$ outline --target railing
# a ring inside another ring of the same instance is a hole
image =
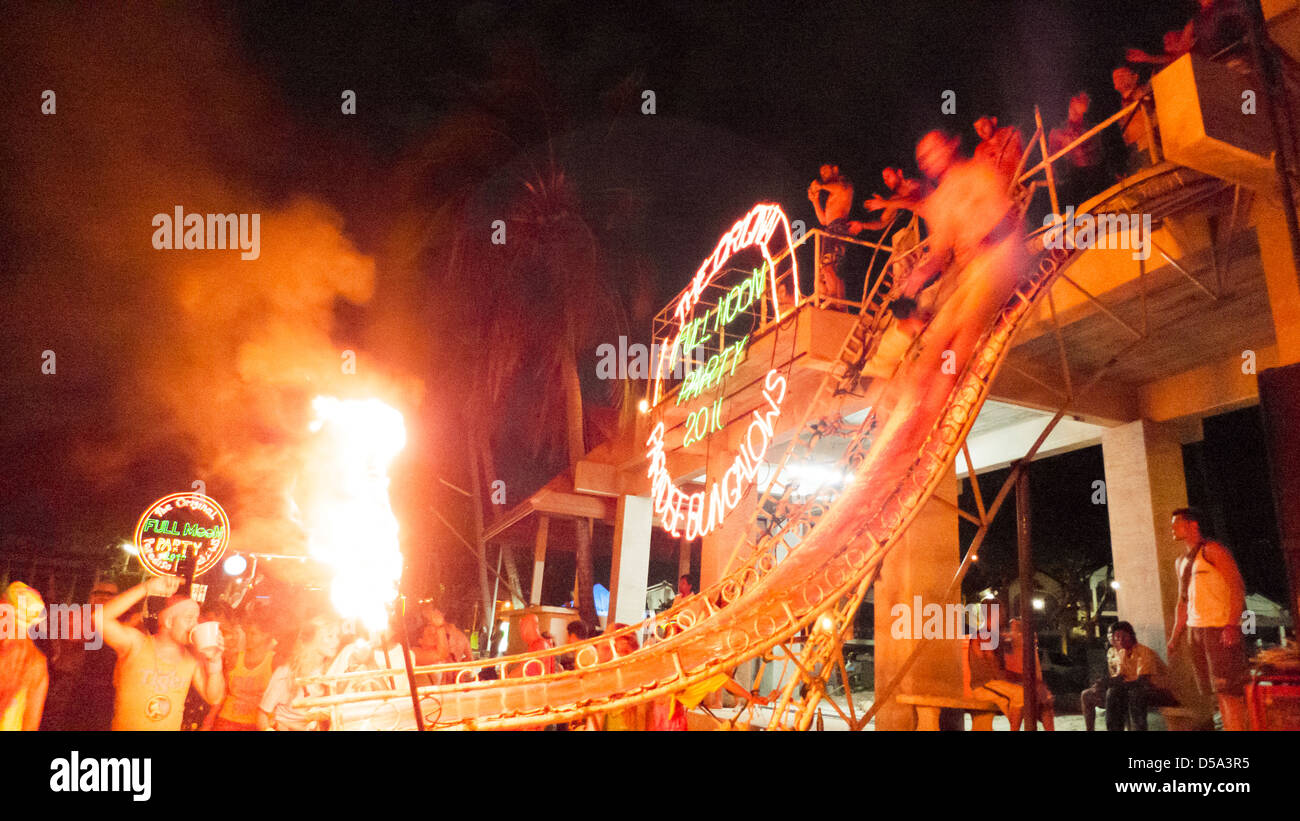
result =
[[[881,251],[892,255],[892,248],[884,243],[831,233],[819,228],[806,231],[787,248],[772,258],[772,270],[776,272],[776,287],[779,294],[794,297],[787,303],[782,303],[779,315],[773,312],[767,299],[755,299],[751,307],[737,313],[744,331],[728,333],[725,328],[688,352],[674,351],[674,345],[679,329],[674,312],[679,302],[690,290],[690,286],[682,290],[652,319],[652,351],[660,351],[659,355],[652,354],[653,366],[668,379],[680,379],[691,369],[702,367],[711,357],[722,353],[725,347],[745,333],[753,339],[764,336],[794,313],[809,305],[855,313],[866,301],[889,263],[877,269],[876,262]],[[821,280],[818,271],[824,241],[833,241],[871,249],[873,254],[865,275],[863,301],[831,297],[822,293]],[[703,309],[713,308],[731,289],[736,276],[755,272],[731,267],[718,272],[713,281],[706,285],[698,304]],[[813,288],[805,295],[796,275],[800,271],[811,271]],[[782,265],[805,249],[812,255],[811,264]],[[657,398],[660,403],[670,396],[677,387],[665,387]],[[668,357],[671,353],[677,361],[660,361],[660,357]]]

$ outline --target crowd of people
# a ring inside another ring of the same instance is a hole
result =
[[[1199,0],[1199,12],[1182,28],[1165,34],[1163,54],[1152,55],[1134,47],[1127,50],[1124,63],[1114,68],[1111,79],[1121,109],[1139,104],[1116,124],[1124,146],[1121,154],[1104,140],[1095,138],[1083,141],[1053,166],[1059,207],[1078,206],[1116,182],[1153,163],[1160,156],[1159,130],[1151,91],[1134,66],[1162,67],[1186,53],[1241,64],[1247,23],[1238,0]],[[940,181],[922,167],[923,179],[908,179],[900,167],[888,166],[880,172],[889,195],[874,194],[861,204],[868,214],[882,212],[877,219],[861,220],[852,218],[855,185],[836,163],[824,163],[807,190],[817,221],[830,236],[823,239],[816,269],[817,291],[823,299],[844,300],[847,244],[833,237],[856,237],[865,231],[899,229],[888,238],[901,265],[895,265],[895,282],[905,282],[913,262],[910,252],[918,242],[916,214],[928,223],[922,207]],[[1045,206],[1029,207],[1041,182],[1022,187],[1017,180],[1025,170],[1025,132],[1013,125],[1000,125],[996,115],[983,114],[972,123],[978,142],[971,159],[994,170],[1022,214],[1028,213],[1031,221],[1046,215]],[[1089,131],[1090,94],[1080,90],[1069,98],[1067,119],[1046,134],[1049,153],[1056,154],[1074,144]],[[910,295],[918,290],[915,283],[904,290]],[[913,301],[908,297],[899,304],[909,306]]]
[[[1175,561],[1175,570],[1180,582],[1174,622],[1166,646],[1167,656],[1187,652],[1198,692],[1216,699],[1224,730],[1245,730],[1248,725],[1245,692],[1248,675],[1241,620],[1245,605],[1245,586],[1231,551],[1204,532],[1205,516],[1195,508],[1180,508],[1171,513],[1171,537],[1186,549]],[[1134,625],[1122,619],[1109,628],[1105,674],[1080,694],[1080,705],[1087,732],[1095,730],[1097,708],[1104,708],[1107,731],[1147,731],[1149,711],[1180,705],[1167,663],[1156,650],[1139,642]],[[986,647],[979,638],[968,639],[964,661],[964,694],[969,698],[992,702],[1005,715],[1014,731],[1024,721],[1026,681],[1021,652],[1023,637],[1017,620],[1013,619],[1002,630],[1003,641],[996,647]],[[1040,666],[1033,678],[1038,692],[1039,717],[1045,729],[1054,729],[1055,699],[1044,683]],[[985,618],[993,617],[990,607]]]
[[[329,694],[328,686],[317,679],[363,670],[403,669],[398,631],[406,629],[415,668],[470,662],[477,656],[470,638],[427,601],[403,623],[399,616],[383,632],[366,631],[341,621],[327,609],[287,619],[270,604],[253,600],[236,609],[220,599],[204,606],[179,592],[181,578],[153,576],[121,593],[113,583],[99,580],[91,590],[90,624],[74,623],[64,637],[37,628],[50,617],[40,592],[22,582],[8,585],[0,615],[13,623],[0,644],[0,729],[72,731],[142,730],[241,731],[266,730],[298,731],[328,729],[327,719],[298,706],[302,699]],[[724,688],[748,700],[763,701],[727,676],[715,677],[711,684],[649,705],[546,729],[642,730],[686,728],[686,713],[712,692]],[[636,634],[617,622],[605,629],[615,640],[596,644],[594,663],[606,663],[640,649]],[[510,676],[542,675],[578,668],[576,653],[553,653],[511,668]],[[524,652],[547,651],[556,646],[551,634],[542,630],[536,614],[528,613],[517,624]],[[417,686],[455,684],[456,672],[423,671],[415,674]],[[598,633],[579,619],[567,624],[566,644],[585,641]],[[688,576],[681,577],[678,603],[695,595]],[[499,675],[496,665],[478,666],[477,679],[493,679]],[[86,637],[102,636],[97,646]]]
[[[328,727],[320,715],[305,712],[294,702],[328,693],[326,685],[313,679],[365,669],[392,670],[404,667],[397,637],[400,621],[381,634],[362,634],[325,611],[305,618],[286,634],[268,606],[253,604],[234,610],[220,601],[204,608],[178,592],[179,578],[154,577],[121,593],[109,582],[97,582],[90,595],[95,608],[91,627],[103,636],[102,646],[89,650],[81,635],[38,642],[32,638],[47,612],[39,591],[15,581],[5,591],[1,620],[9,619],[13,629],[0,637],[0,730],[314,730]],[[1204,533],[1204,516],[1193,508],[1180,508],[1171,515],[1171,536],[1186,548],[1176,562],[1180,594],[1166,653],[1188,652],[1200,691],[1216,697],[1225,729],[1246,728],[1246,659],[1240,619],[1245,599],[1244,584],[1230,550]],[[1105,675],[1081,694],[1080,705],[1088,731],[1095,728],[1095,710],[1104,707],[1108,731],[1146,730],[1149,710],[1178,704],[1168,667],[1158,652],[1140,643],[1133,625],[1121,620],[1109,630]],[[990,646],[973,630],[962,655],[965,697],[994,703],[1016,730],[1025,722],[1025,686],[1033,680],[1043,728],[1053,730],[1056,705],[1037,662],[1033,677],[1025,675],[1022,651],[1023,633],[1018,619],[1006,620],[1006,607],[985,607],[984,618],[999,618],[1001,641]],[[545,728],[553,730],[686,730],[690,711],[726,692],[740,702],[764,705],[769,699],[722,672],[677,693],[644,704]],[[417,640],[411,647],[417,668],[472,661],[476,654],[467,635],[426,601],[405,627]],[[550,653],[511,668],[510,676],[542,675],[613,661],[641,649],[636,633],[615,622],[604,630],[613,640],[586,645],[595,657],[580,663],[576,652]],[[528,654],[550,650],[557,645],[532,612],[519,619],[519,639]],[[564,645],[578,644],[596,636],[597,631],[579,619],[566,624]],[[419,686],[457,683],[451,673],[417,672]],[[689,576],[681,576],[675,605],[697,597]],[[147,629],[141,605],[148,596],[162,602]],[[497,678],[496,665],[479,666],[479,680]]]
[[[368,631],[340,620],[327,609],[291,615],[266,602],[252,600],[236,610],[220,599],[204,605],[179,592],[180,578],[155,576],[122,592],[111,581],[96,581],[90,593],[89,623],[81,624],[78,608],[69,609],[72,619],[57,627],[39,591],[20,581],[9,584],[0,607],[0,621],[11,621],[0,634],[0,729],[71,731],[144,730],[304,730],[324,728],[321,718],[293,706],[302,697],[327,694],[324,685],[305,680],[363,669],[400,669],[399,618],[383,632]],[[407,624],[415,665],[426,666],[471,660],[474,656],[469,638],[427,601]],[[422,674],[419,684],[447,683],[437,674]]]

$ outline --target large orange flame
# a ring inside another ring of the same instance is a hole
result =
[[[315,477],[317,490],[303,512],[311,555],[334,570],[330,599],[341,618],[359,620],[371,629],[381,629],[387,622],[387,605],[393,601],[403,568],[398,538],[398,523],[390,504],[388,468],[407,441],[403,417],[396,409],[376,399],[355,400],[321,396],[313,399],[314,420],[309,428],[316,434],[319,457],[314,467],[329,473]]]

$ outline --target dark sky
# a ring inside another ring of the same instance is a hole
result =
[[[16,284],[14,305],[0,320],[5,379],[0,396],[0,452],[8,473],[0,483],[0,530],[85,549],[124,536],[147,501],[189,484],[201,464],[213,470],[214,493],[240,496],[202,446],[222,424],[241,437],[239,454],[273,455],[298,424],[282,385],[247,358],[265,339],[299,339],[302,330],[327,325],[325,343],[363,336],[424,362],[437,347],[418,331],[423,314],[393,294],[403,283],[382,261],[373,275],[374,301],[364,307],[371,276],[354,252],[379,254],[395,212],[393,188],[444,118],[477,97],[503,63],[535,65],[535,112],[581,194],[595,202],[615,191],[638,205],[622,225],[623,243],[651,262],[655,310],[680,288],[722,231],[757,200],[780,201],[794,219],[814,220],[804,191],[820,162],[833,159],[858,183],[857,201],[878,190],[881,167],[901,164],[914,175],[914,141],[929,128],[947,128],[973,146],[972,120],[986,112],[1031,134],[1036,103],[1049,127],[1063,119],[1067,100],[1079,88],[1092,93],[1095,120],[1119,106],[1108,76],[1129,45],[1157,52],[1161,34],[1191,17],[1192,0],[1066,2],[594,3],[581,2],[337,3],[324,8],[277,1],[165,5],[103,20],[51,6],[25,9],[3,34],[6,105],[4,175],[10,182],[0,202],[3,275]],[[277,212],[297,237],[315,231],[336,259],[281,259],[275,276],[189,292],[185,269],[134,254],[135,226],[162,202],[227,200],[233,194]],[[434,402],[426,401],[410,450],[442,472],[460,456]],[[155,296],[159,287],[204,295],[226,307],[181,324]],[[59,380],[42,379],[31,365],[48,345],[67,355]],[[33,113],[42,88],[60,89],[60,120],[42,120]],[[443,389],[414,366],[409,374],[384,374],[385,384],[423,380],[426,400]],[[157,385],[162,372],[184,387],[160,403],[139,385]],[[341,90],[357,91],[357,115],[340,116]],[[338,215],[293,206],[298,195],[309,196]],[[956,92],[956,115],[939,112],[945,90]],[[540,146],[520,135],[520,161],[535,156]],[[644,90],[654,91],[656,114],[640,113]],[[197,410],[220,399],[229,403],[205,417]],[[290,312],[298,324],[269,321]]]
[[[674,235],[674,242],[656,242],[655,252],[663,261],[665,300],[716,235],[759,196],[774,197],[798,217],[813,219],[803,191],[821,161],[835,159],[864,192],[881,189],[879,170],[888,163],[914,170],[915,139],[932,127],[960,133],[973,148],[972,121],[987,112],[1032,133],[1035,103],[1049,126],[1063,120],[1069,95],[1084,87],[1093,94],[1095,115],[1104,116],[1119,105],[1108,76],[1128,45],[1159,52],[1161,33],[1184,23],[1196,6],[1191,0],[970,2],[905,2],[752,3],[748,2],[678,3],[489,2],[439,3],[436,12],[418,4],[342,3],[306,14],[295,3],[237,2],[229,13],[247,51],[308,128],[355,141],[382,156],[394,155],[481,83],[501,43],[522,40],[535,46],[557,95],[549,107],[569,113],[560,135],[592,149],[568,160],[590,186],[620,184],[643,190],[652,204],[654,235]],[[612,118],[600,99],[625,78],[639,91],[654,90],[658,109],[653,118],[625,108]],[[343,87],[357,90],[360,104],[357,118],[338,117],[338,93]],[[940,114],[940,96],[947,89],[957,93],[956,115]],[[609,140],[593,148],[588,141],[593,132]]]

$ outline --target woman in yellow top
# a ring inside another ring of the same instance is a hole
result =
[[[48,672],[45,657],[28,636],[28,628],[44,618],[45,610],[42,598],[38,592],[22,582],[13,582],[6,590],[3,602],[0,606],[0,731],[37,730],[40,724],[48,686]]]
[[[211,729],[219,731],[256,731],[259,706],[275,668],[273,651],[276,643],[260,610],[249,610],[240,615],[245,637],[245,647],[238,652],[227,674],[227,696]]]

